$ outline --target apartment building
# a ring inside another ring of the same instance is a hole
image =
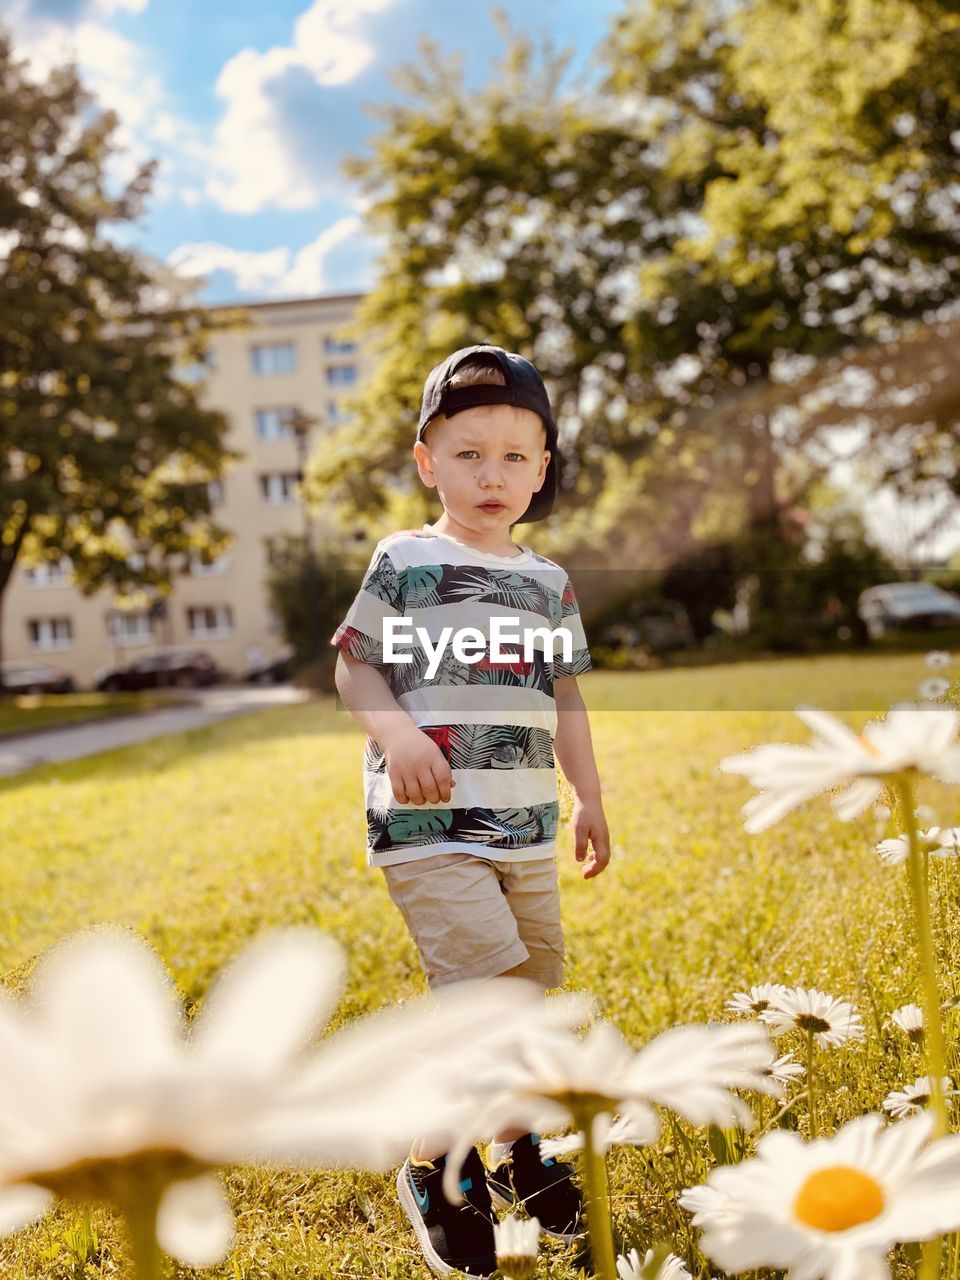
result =
[[[219,332],[213,337],[203,393],[206,402],[226,413],[230,426],[226,443],[243,454],[213,491],[215,519],[233,534],[232,546],[214,565],[193,564],[190,573],[178,578],[164,609],[118,608],[111,591],[85,597],[71,585],[69,562],[32,569],[20,563],[5,594],[3,614],[3,659],[49,663],[69,672],[81,688],[91,687],[100,668],[135,660],[159,646],[187,646],[208,652],[225,671],[241,677],[255,656],[272,657],[284,643],[279,620],[272,614],[266,588],[271,539],[303,530],[303,511],[299,500],[297,440],[288,423],[296,412],[316,420],[308,441],[308,450],[345,416],[344,401],[360,384],[365,372],[363,352],[340,332],[353,318],[362,295],[354,294],[249,304],[250,327]]]

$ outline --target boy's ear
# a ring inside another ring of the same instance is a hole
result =
[[[422,441],[417,441],[413,447],[414,456],[421,481],[427,487],[436,487],[437,482],[433,470],[429,452]]]
[[[536,485],[533,492],[539,492],[545,482],[547,468],[552,455],[550,450],[544,450],[541,456],[541,462]]]

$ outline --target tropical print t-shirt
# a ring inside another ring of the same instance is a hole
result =
[[[394,796],[380,746],[368,735],[365,745],[363,776],[368,830],[367,859],[370,865],[389,866],[444,852],[463,852],[509,862],[555,855],[558,807],[553,741],[557,724],[554,678],[588,672],[591,660],[572,584],[562,567],[524,546],[513,557],[482,552],[424,524],[422,530],[396,532],[377,544],[357,596],[330,642],[352,657],[378,667],[399,704],[444,753],[456,782],[449,803],[400,804]],[[472,648],[464,643],[458,657],[451,636],[444,650],[438,646],[445,628],[456,632],[476,627]],[[569,638],[569,661],[559,644],[535,633],[566,632]],[[494,619],[510,620],[503,632],[498,655],[491,640]],[[400,639],[391,641],[389,619],[406,619]],[[390,659],[391,642],[394,654],[408,654],[413,661],[401,663]],[[522,638],[518,644],[507,643],[511,630]],[[523,638],[531,638],[525,658]]]

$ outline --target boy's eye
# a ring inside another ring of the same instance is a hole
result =
[[[467,455],[477,456],[477,450],[469,449],[458,452],[457,456],[463,458],[469,457]],[[524,455],[518,452],[512,451],[505,456],[515,459],[524,460]]]

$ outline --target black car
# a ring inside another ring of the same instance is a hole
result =
[[[108,692],[129,691],[172,687],[183,688],[208,686],[217,682],[223,674],[213,659],[207,654],[198,650],[177,649],[156,651],[127,665],[102,670],[96,678],[95,689]]]
[[[0,664],[2,675],[2,692],[15,695],[26,694],[71,693],[75,691],[75,683],[73,677],[64,670],[46,664],[34,663],[9,662]]]

